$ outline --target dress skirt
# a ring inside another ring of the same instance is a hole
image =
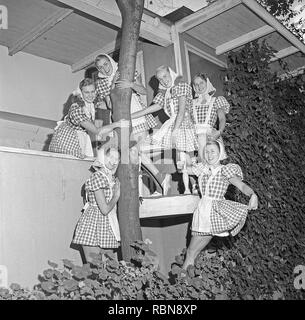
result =
[[[195,132],[194,126],[188,121],[184,121],[180,126],[177,132],[175,148],[179,151],[187,152],[191,152],[197,150],[198,148],[197,138]],[[172,134],[174,127],[175,122],[175,118],[171,118],[166,121],[158,131],[150,137],[150,143],[159,147],[163,149],[169,149],[173,148],[172,139]]]
[[[219,200],[206,197],[202,197],[193,215],[192,228],[192,235],[197,235],[202,236],[206,235],[217,236],[228,236],[229,232],[233,237],[241,230],[245,223],[247,217],[248,211],[248,206],[240,203],[228,200],[223,199]]]
[[[98,246],[102,248],[115,248],[119,247],[119,243],[116,239],[115,235],[111,227],[108,215],[103,215],[100,211],[98,207],[94,205],[89,205],[87,209],[83,212],[77,224],[73,241],[73,243],[90,246]]]

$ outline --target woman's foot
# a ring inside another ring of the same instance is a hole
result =
[[[184,194],[186,195],[191,194],[191,193],[190,189],[185,189]]]
[[[162,183],[161,184],[161,185],[163,189],[163,196],[166,196],[167,195],[169,190],[170,190],[171,184],[171,175],[169,174],[165,174],[165,176]]]

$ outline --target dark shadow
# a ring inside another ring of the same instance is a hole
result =
[[[90,78],[94,80],[96,80],[97,79],[98,71],[96,68],[97,67],[91,66],[93,67],[90,67],[86,69],[84,77],[86,78]]]
[[[160,228],[167,227],[175,225],[183,224],[184,223],[191,222],[192,218],[192,214],[187,213],[187,214],[163,217],[152,218],[148,218],[140,219],[140,223],[141,227]]]
[[[155,75],[151,77],[148,83],[151,88],[153,89],[153,96],[155,96],[158,92],[159,81],[158,80]]]
[[[65,117],[68,113],[70,107],[73,102],[73,94],[71,93],[68,98],[66,102],[64,103],[63,107],[62,116],[61,120],[64,120]]]
[[[80,244],[76,244],[71,242],[70,246],[69,247],[74,250],[79,251],[79,253],[81,257],[81,259],[83,264],[86,264],[86,261],[82,246]],[[74,235],[73,236],[74,238]]]
[[[44,145],[42,151],[49,151],[49,146],[51,142],[52,136],[53,138],[53,133],[47,135],[47,139],[44,141]]]

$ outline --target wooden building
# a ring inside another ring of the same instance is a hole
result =
[[[47,260],[59,261],[65,257],[81,263],[79,252],[70,246],[75,225],[79,217],[82,204],[81,187],[87,177],[92,159],[80,160],[70,156],[47,152],[47,145],[56,123],[65,114],[68,97],[92,66],[95,57],[100,53],[111,54],[119,50],[121,18],[115,0],[0,0],[0,5],[6,6],[8,14],[8,28],[0,30],[0,222],[0,265],[7,267],[9,283],[14,282],[30,286],[37,282],[36,276],[47,266]],[[278,60],[282,59],[287,62],[291,70],[296,73],[305,67],[305,45],[254,0],[219,0],[193,13],[180,11],[179,20],[174,13],[166,18],[144,9],[139,40],[137,66],[148,89],[147,103],[151,102],[154,94],[152,79],[156,67],[162,64],[168,65],[183,75],[190,82],[192,76],[199,70],[205,71],[218,91],[222,91],[222,75],[226,67],[226,53],[256,39],[267,41],[277,52],[270,66],[281,73]],[[192,212],[198,200],[196,196],[173,195],[167,198],[145,199],[140,209],[144,238],[150,238],[153,242],[152,247],[161,258],[161,271],[169,270],[169,264],[186,244],[187,231]]]

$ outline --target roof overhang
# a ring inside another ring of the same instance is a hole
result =
[[[10,56],[22,51],[70,65],[73,72],[81,70],[92,64],[96,55],[115,51],[120,44],[121,15],[115,0],[1,0],[8,9],[9,15],[9,30],[1,30],[0,45],[7,46]],[[172,24],[168,21],[147,10],[143,14],[140,32],[140,37],[164,47],[174,44],[175,57],[177,68],[181,69],[181,50],[179,34],[185,33],[207,45],[215,51],[215,57],[236,49],[249,42],[257,39],[264,40],[277,51],[271,63],[275,66],[280,58],[290,63],[293,69],[297,69],[305,65],[303,54],[305,53],[305,45],[254,0],[219,0],[199,10]]]
[[[105,0],[101,1],[93,0],[2,0],[3,5],[8,8],[9,29],[1,31],[0,45],[8,47],[9,56],[22,51],[70,65],[74,73],[91,65],[96,55],[100,53],[110,53],[116,50],[120,44],[120,30],[122,21],[120,12],[115,0]],[[165,47],[173,44],[171,23],[145,9],[142,18],[140,33],[141,38]]]
[[[294,69],[305,65],[305,58],[300,57],[305,53],[305,44],[296,37],[255,0],[218,0],[210,5],[201,9],[194,13],[176,22],[176,28],[179,33],[186,33],[213,48],[216,55],[220,55],[236,49],[251,41],[259,39],[261,40],[265,39],[269,45],[273,47],[276,51],[275,56],[272,60],[272,63],[279,59],[287,58],[292,64]]]

